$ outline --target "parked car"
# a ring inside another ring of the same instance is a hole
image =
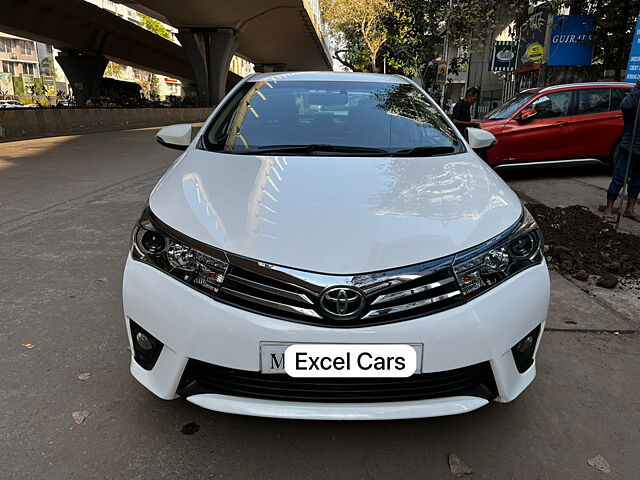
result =
[[[472,149],[485,150],[496,142],[492,134],[479,129],[468,129],[468,143],[422,88],[401,76],[333,72],[295,73],[256,74],[243,80],[228,94],[193,139],[190,124],[165,127],[156,136],[162,145],[185,151],[157,183],[132,234],[132,246],[126,262],[123,284],[124,315],[132,353],[130,370],[135,378],[161,399],[182,398],[211,410],[250,415],[305,419],[379,419],[424,417],[463,413],[495,401],[508,402],[516,398],[536,376],[535,355],[544,328],[549,298],[549,277],[542,249],[544,241],[534,220],[508,186]]]
[[[612,162],[617,146],[622,136],[623,122],[619,105],[625,95],[634,85],[620,82],[595,82],[570,84],[525,90],[487,114],[481,122],[481,127],[494,134],[498,142],[496,147],[487,152],[488,164],[497,168],[527,165],[574,164],[604,164]]]
[[[30,108],[26,105],[23,105],[23,104],[16,100],[0,100],[0,109],[17,109]]]

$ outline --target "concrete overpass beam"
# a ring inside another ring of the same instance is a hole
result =
[[[219,103],[226,93],[226,85],[229,65],[238,45],[238,40],[233,29],[180,29],[177,36],[190,62],[196,78],[199,104],[203,106],[210,106]]]
[[[91,97],[99,94],[101,82],[105,69],[108,63],[108,59],[101,54],[89,52],[68,51],[62,52],[57,56],[57,60],[69,81],[73,90],[74,96],[78,105],[84,105],[87,99]]]
[[[280,72],[285,71],[286,67],[284,63],[276,63],[272,64],[257,64],[254,66],[254,70],[261,73],[274,72]]]

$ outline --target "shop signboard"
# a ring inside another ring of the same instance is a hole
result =
[[[46,75],[43,75],[42,78],[43,86],[45,91],[45,95],[48,96],[56,96],[57,93],[56,88],[55,77]]]
[[[553,17],[548,59],[547,65],[552,66],[587,66],[592,64],[594,44],[595,22],[596,17],[592,15],[554,15]]]
[[[634,35],[627,67],[625,81],[634,83],[640,79],[640,14],[639,14],[637,23],[635,29]]]
[[[545,43],[549,13],[545,7],[537,7],[534,11],[520,26],[520,37],[518,43],[516,68],[521,69],[542,63],[545,57],[544,47]]]
[[[489,66],[489,71],[504,71],[506,72],[514,70],[516,64],[516,60],[518,45],[518,43],[514,41],[495,41],[492,56],[492,60]]]
[[[446,84],[448,71],[448,61],[437,61],[437,71],[435,85],[442,85]]]

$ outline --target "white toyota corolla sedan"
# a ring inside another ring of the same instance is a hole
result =
[[[301,419],[389,419],[437,416],[469,412],[492,401],[509,402],[518,396],[536,376],[535,357],[545,323],[549,297],[549,279],[540,230],[514,193],[475,153],[495,144],[494,136],[482,130],[468,129],[468,142],[420,87],[401,76],[327,72],[293,73],[256,74],[243,80],[228,94],[193,139],[190,124],[165,127],[156,136],[161,144],[184,151],[155,187],[134,231],[123,283],[124,314],[132,352],[131,371],[137,380],[162,399],[182,397],[205,408],[230,413]]]

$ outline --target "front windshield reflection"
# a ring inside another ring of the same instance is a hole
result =
[[[333,147],[331,154],[341,154],[339,147],[374,148],[386,153],[425,147],[450,148],[453,154],[458,146],[457,135],[431,102],[413,85],[369,82],[289,81],[247,82],[225,106],[205,135],[207,149],[229,153],[251,153],[275,147],[310,146]],[[353,150],[344,153],[354,154]]]

